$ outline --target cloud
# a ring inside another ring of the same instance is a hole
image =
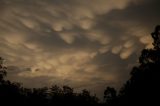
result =
[[[120,57],[123,59],[126,59],[133,53],[134,49],[132,48],[128,48],[130,49],[125,49],[120,53]]]
[[[7,78],[16,81],[21,81],[29,87],[34,78],[36,85],[34,86],[50,85],[53,83],[62,84],[66,83],[72,85],[76,88],[81,88],[89,86],[94,86],[99,89],[106,84],[118,87],[128,78],[128,74],[131,67],[136,61],[140,52],[144,47],[148,48],[152,47],[152,41],[150,35],[149,35],[155,25],[159,23],[160,16],[159,11],[159,6],[160,2],[157,0],[148,1],[150,0],[88,0],[26,0],[0,0],[0,15],[1,13],[0,22],[0,56],[4,57],[7,61],[7,66],[12,66]]]
[[[117,54],[121,51],[122,47],[121,45],[119,46],[117,46],[112,48],[112,52],[113,54]]]
[[[76,33],[68,32],[63,32],[59,34],[60,36],[66,43],[71,44],[74,42],[76,35]]]

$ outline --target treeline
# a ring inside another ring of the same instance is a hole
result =
[[[45,87],[41,88],[33,88],[31,89],[22,87],[20,83],[13,83],[7,80],[4,80],[4,76],[6,75],[6,69],[8,68],[3,67],[3,64],[1,64],[0,67],[0,105],[2,104],[5,105],[12,105],[10,104],[18,105],[22,105],[20,106],[27,105],[38,105],[49,106],[54,105],[58,106],[65,105],[74,106],[93,105],[93,106],[98,104],[98,99],[95,95],[91,95],[89,91],[84,89],[81,93],[75,93],[73,88],[66,86],[60,87],[56,85],[54,85],[49,88]],[[3,59],[1,58],[0,58],[1,61]]]
[[[97,105],[98,101],[98,98],[95,96],[91,96],[89,92],[90,91],[84,90],[81,92],[83,93],[74,93],[72,88],[71,88],[67,86],[63,86],[63,88],[61,88],[55,85],[50,88],[45,88],[47,87],[41,88],[37,88],[29,89],[21,87],[18,83],[12,83],[9,81],[2,81],[0,87],[0,104],[8,105],[12,104],[21,105],[42,105],[47,106],[54,105],[58,106],[56,105],[81,105],[79,106],[86,105]]]
[[[60,86],[55,85],[49,88],[46,87],[42,88],[36,88],[30,89],[22,87],[19,83],[14,83],[7,80],[4,80],[4,78],[7,74],[6,72],[7,68],[3,65],[3,60],[4,59],[0,58],[0,105],[22,105],[20,106],[27,105],[33,105],[54,106],[59,106],[63,105],[70,106],[99,106],[97,105],[106,106],[133,106],[144,105],[159,106],[160,104],[160,26],[158,25],[155,29],[153,33],[151,34],[153,39],[153,44],[154,48],[150,49],[146,49],[142,50],[141,56],[139,58],[139,66],[133,67],[133,68],[130,74],[130,79],[126,81],[126,83],[122,86],[120,90],[118,91],[111,87],[107,87],[105,91],[104,92],[104,102],[100,103],[98,98],[94,95],[91,95],[89,91],[87,90],[83,90],[79,93],[75,93],[73,88],[72,88],[68,86],[58,87]]]

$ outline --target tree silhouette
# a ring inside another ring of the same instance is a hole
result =
[[[160,49],[160,25],[158,25],[155,27],[155,31],[152,33],[151,34],[154,41],[153,43],[154,47],[154,49],[157,49],[155,50]]]
[[[7,74],[6,69],[7,69],[3,64],[4,60],[1,56],[0,59],[0,83]]]
[[[91,95],[89,91],[85,89],[81,91],[83,92],[79,94],[79,98],[81,106],[82,105],[98,105],[98,103],[99,99],[95,96],[97,95],[91,96]]]
[[[160,94],[160,85],[159,87],[160,81],[160,26],[158,26],[160,25],[156,26],[155,31],[151,34],[154,41],[153,44],[154,48],[152,49],[144,49],[139,59],[140,64],[138,67],[134,67],[131,72],[131,77],[121,89],[120,92],[119,96],[119,100],[121,105],[130,105],[128,106],[137,105],[147,105],[145,104],[155,105],[160,104],[159,101],[160,100],[158,97]]]
[[[117,103],[116,99],[117,101],[117,92],[114,88],[110,87],[107,87],[105,91],[104,92],[104,99],[106,104],[109,105],[113,105]]]

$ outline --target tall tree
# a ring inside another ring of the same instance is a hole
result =
[[[121,87],[119,98],[120,96],[120,100],[119,100],[122,105],[131,105],[129,106],[136,105],[144,105],[148,104],[153,105],[157,104],[156,105],[160,104],[159,101],[160,99],[156,96],[160,96],[160,25],[156,26],[154,32],[151,34],[154,42],[153,41],[153,46],[155,46],[151,49],[146,49],[142,50],[142,53],[139,59],[139,61],[140,65],[136,67],[135,66],[131,72],[131,77],[122,88]]]

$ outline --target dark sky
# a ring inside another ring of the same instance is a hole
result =
[[[132,67],[138,63],[138,59],[140,52],[143,48],[152,48],[152,41],[150,34],[156,25],[160,23],[160,0],[0,0],[0,56],[6,59],[6,64],[8,67],[8,79],[15,81],[22,82],[25,87],[36,87],[49,86],[52,84],[65,85],[69,85],[77,89],[81,89],[86,88],[100,96],[106,86],[113,86],[117,88],[122,85],[129,76],[129,73]]]

